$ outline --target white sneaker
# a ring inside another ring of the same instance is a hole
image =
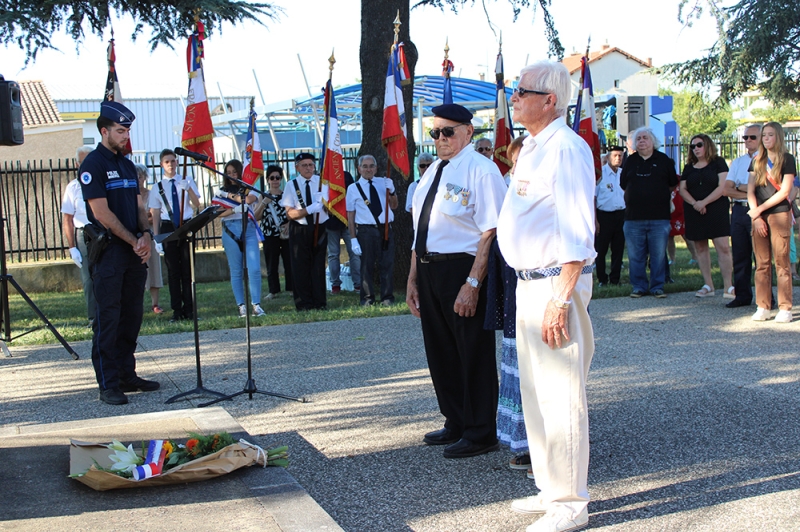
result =
[[[259,303],[253,303],[252,306],[253,312],[253,316],[258,317],[265,316],[266,314],[264,310],[262,308]]]
[[[547,505],[541,500],[541,494],[530,496],[525,498],[512,501],[511,505],[511,509],[516,512],[524,514],[544,514],[547,510]]]
[[[569,532],[581,529],[588,524],[588,512],[585,507],[576,517],[569,517],[565,514],[564,509],[559,508],[558,510],[548,512],[538,520],[526,528],[526,532]]]
[[[782,323],[788,323],[792,322],[793,316],[791,311],[787,310],[780,310],[777,314],[774,321]]]
[[[766,309],[761,308],[759,307],[752,317],[752,321],[764,321],[768,320],[771,316],[771,311]]]
[[[245,304],[242,304],[238,306],[239,316],[240,318],[244,318],[246,317],[247,309]]]

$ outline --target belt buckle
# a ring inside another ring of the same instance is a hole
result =
[[[427,257],[429,257],[429,256],[428,252],[420,257],[420,262],[423,264],[427,264],[430,262]]]

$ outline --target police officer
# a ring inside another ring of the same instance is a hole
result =
[[[134,353],[143,315],[143,293],[147,274],[146,263],[150,256],[152,233],[139,191],[136,169],[133,163],[123,155],[129,136],[130,127],[135,118],[132,112],[120,103],[104,101],[96,123],[102,139],[96,150],[89,154],[79,169],[79,177],[90,223],[101,226],[111,233],[110,243],[91,267],[96,304],[96,315],[93,327],[92,360],[100,390],[100,400],[114,406],[129,403],[124,392],[157,390],[160,386],[158,382],[142,379],[136,375]]]
[[[422,176],[413,199],[415,239],[407,285],[407,303],[413,315],[420,318],[427,359],[440,410],[445,418],[444,428],[426,434],[422,440],[429,445],[445,445],[444,458],[464,458],[497,450],[496,421],[498,386],[495,357],[495,333],[483,328],[488,290],[483,285],[491,243],[494,239],[497,219],[507,188],[496,165],[472,149],[471,138],[474,132],[471,112],[458,104],[446,104],[432,109],[434,116],[432,135],[439,159]]]

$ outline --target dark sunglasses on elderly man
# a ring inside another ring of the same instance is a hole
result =
[[[746,141],[749,140],[756,140],[758,139],[757,135],[743,135],[742,139]]]
[[[418,164],[419,169],[423,169],[421,170],[427,169],[430,165],[430,163],[426,164],[427,163],[422,163]]]
[[[446,138],[450,138],[454,136],[456,127],[464,126],[468,125],[463,123],[456,126],[449,126],[430,130],[430,135],[434,140],[438,140],[440,138],[440,134]]]

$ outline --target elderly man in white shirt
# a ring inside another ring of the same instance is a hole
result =
[[[748,214],[747,189],[749,174],[748,169],[758,150],[761,131],[761,125],[750,125],[745,130],[743,137],[747,153],[735,159],[731,164],[726,179],[724,194],[732,200],[731,217],[731,246],[734,275],[734,300],[725,305],[729,308],[734,308],[751,305],[753,297],[752,289],[753,251],[751,236],[752,230],[752,221]]]
[[[413,200],[413,215],[415,236],[408,281],[406,301],[413,315],[420,318],[428,363],[440,410],[446,420],[442,429],[425,434],[423,441],[429,445],[446,445],[442,455],[446,458],[464,458],[497,450],[496,417],[498,398],[498,383],[495,356],[495,332],[483,328],[486,306],[487,288],[481,284],[486,275],[490,248],[495,236],[497,217],[506,188],[496,164],[474,151],[470,142],[474,132],[471,112],[456,103],[433,107],[434,127],[431,131],[439,158],[421,178]]]
[[[521,395],[532,467],[539,494],[512,502],[512,509],[522,513],[543,515],[527,528],[528,532],[562,532],[580,529],[587,524],[589,443],[586,380],[594,349],[594,339],[588,308],[592,292],[592,264],[596,255],[594,248],[594,197],[595,177],[592,155],[588,145],[566,125],[564,118],[572,90],[568,71],[561,63],[540,61],[523,68],[518,88],[512,96],[514,119],[525,127],[529,134],[520,152],[513,177],[498,220],[497,235],[500,248],[508,264],[517,271],[517,341]]]

